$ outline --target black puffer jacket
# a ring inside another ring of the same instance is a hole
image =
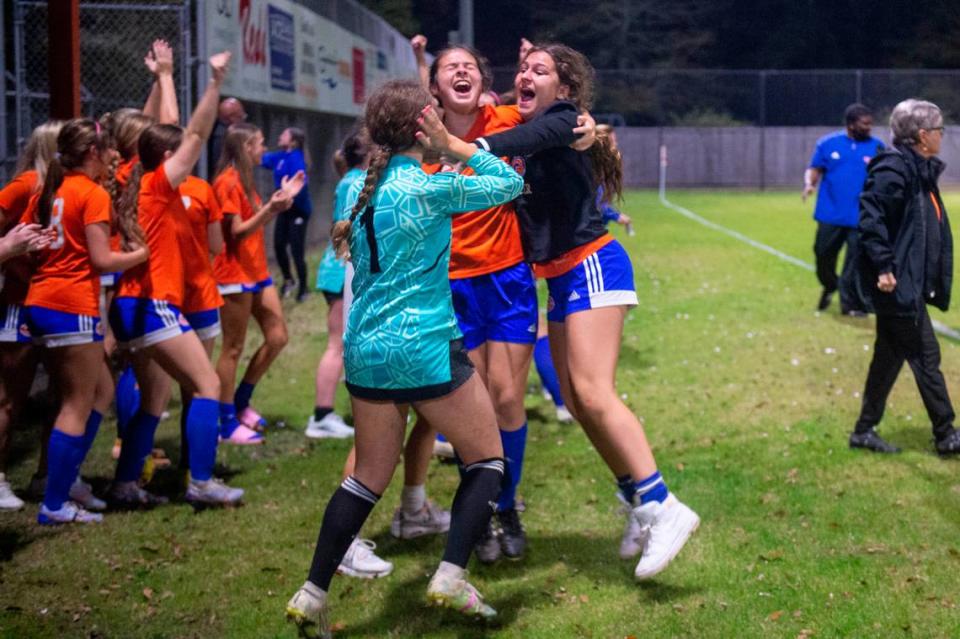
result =
[[[953,250],[950,226],[936,182],[946,166],[937,158],[925,159],[909,147],[898,145],[877,155],[868,165],[868,176],[859,200],[860,212],[859,226],[861,253],[859,268],[862,287],[878,315],[916,316],[925,302],[945,311],[949,306],[952,282]],[[884,293],[877,288],[878,274],[892,272],[898,281],[892,293]],[[937,206],[942,213],[938,218]]]

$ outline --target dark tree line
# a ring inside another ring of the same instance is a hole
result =
[[[597,68],[619,69],[668,68],[737,68],[798,69],[821,68],[952,68],[960,65],[960,3],[953,0],[601,0],[590,3],[580,0],[476,0],[475,30],[478,44],[498,67],[514,63],[517,43],[522,34],[534,40],[559,40],[585,52]],[[433,51],[446,43],[448,31],[457,28],[458,0],[362,0],[408,35],[422,31],[428,36]]]

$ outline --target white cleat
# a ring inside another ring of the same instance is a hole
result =
[[[574,417],[566,407],[567,406],[563,405],[556,408],[556,417],[558,422],[563,424],[570,423],[574,422]]]
[[[449,511],[444,510],[428,500],[423,508],[417,513],[413,515],[407,515],[401,507],[395,511],[390,530],[392,536],[401,539],[411,539],[430,534],[438,534],[447,532],[450,528],[451,516]]]
[[[61,508],[54,511],[48,509],[45,504],[41,504],[38,516],[38,523],[42,525],[57,525],[76,522],[77,523],[98,523],[102,521],[103,517],[101,514],[88,512],[78,505],[68,501],[63,503]]]
[[[487,620],[493,619],[497,614],[496,610],[487,604],[475,587],[463,578],[454,578],[442,575],[438,571],[430,580],[427,591],[427,597],[430,605],[449,608],[468,616],[478,617]]]
[[[633,513],[641,527],[649,527],[649,535],[643,549],[642,557],[635,569],[635,579],[640,580],[649,579],[665,569],[683,547],[691,535],[699,526],[700,520],[696,513],[670,494],[663,503],[653,502],[634,507]]]
[[[14,493],[10,484],[7,480],[4,473],[0,473],[0,510],[7,510],[11,511],[20,510],[26,504]]]
[[[640,554],[644,547],[649,536],[649,528],[642,527],[634,515],[633,508],[625,499],[621,493],[617,492],[616,496],[621,503],[620,514],[625,515],[625,524],[619,550],[619,556],[623,559],[631,559]]]
[[[96,497],[93,492],[91,485],[84,482],[79,476],[71,486],[69,492],[69,498],[80,505],[84,508],[91,511],[102,511],[106,509],[107,505],[105,501]]]
[[[373,552],[377,546],[373,541],[355,538],[343,558],[337,570],[338,573],[358,578],[370,579],[388,576],[394,568],[393,564],[380,558]]]
[[[315,639],[328,639],[332,638],[326,604],[326,593],[308,580],[293,596],[286,605],[286,618],[297,625],[300,636]]]
[[[305,433],[308,438],[316,439],[329,438],[348,438],[354,436],[354,429],[345,423],[343,419],[335,413],[330,412],[320,420],[316,420],[313,416],[309,418]]]
[[[241,502],[244,494],[244,489],[228,487],[222,480],[215,478],[204,481],[191,479],[185,495],[186,500],[196,505],[235,505]]]

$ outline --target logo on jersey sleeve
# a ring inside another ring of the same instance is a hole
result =
[[[838,151],[833,151],[830,155],[831,159],[835,160],[839,160],[841,156],[840,155]]]

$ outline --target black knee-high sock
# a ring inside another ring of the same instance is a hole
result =
[[[330,582],[347,550],[380,497],[350,475],[342,483],[331,498],[325,511],[308,579],[314,584],[325,591],[329,589]]]
[[[480,539],[496,506],[504,474],[504,458],[492,458],[473,463],[464,467],[463,476],[454,499],[451,514],[451,524],[443,560],[461,567],[466,567],[470,554]]]

